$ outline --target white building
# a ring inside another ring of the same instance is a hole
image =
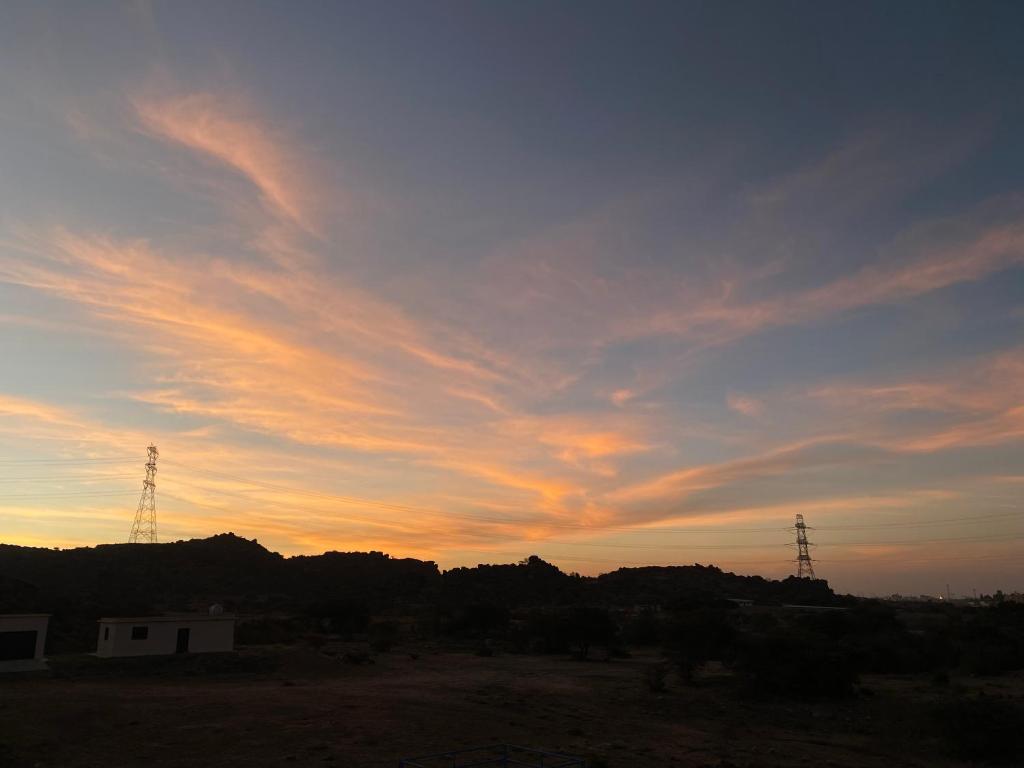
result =
[[[44,653],[49,614],[0,614],[0,672],[37,670],[47,668]]]
[[[235,617],[227,614],[191,614],[149,617],[100,618],[97,655],[101,657],[116,657],[186,653],[228,652],[233,650],[234,629]]]

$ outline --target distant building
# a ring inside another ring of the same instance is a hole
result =
[[[49,614],[2,614],[0,618],[0,672],[26,671],[46,669],[44,654]]]
[[[822,606],[812,605],[790,604],[782,604],[782,609],[786,610],[810,612],[848,611],[848,607],[838,606]]]
[[[99,619],[99,633],[96,654],[101,657],[119,657],[153,655],[168,655],[178,653],[199,653],[228,652],[233,650],[235,618],[232,614],[207,614],[176,615],[148,617],[104,618]]]

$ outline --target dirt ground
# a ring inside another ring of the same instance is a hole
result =
[[[600,662],[508,654],[490,657],[416,649],[379,654],[372,664],[351,664],[306,648],[258,652],[274,659],[274,669],[193,674],[120,672],[110,676],[95,666],[81,674],[65,671],[62,676],[0,680],[0,765],[50,767],[105,766],[396,766],[399,757],[502,741],[588,756],[592,768],[639,766],[953,766],[929,742],[890,714],[926,704],[935,685],[924,679],[865,679],[857,696],[840,702],[809,703],[756,700],[741,693],[728,675],[709,674],[687,687],[670,678],[667,692],[652,693],[644,670],[658,659],[651,654]],[[1021,681],[1014,679],[1010,690],[993,695],[1018,695]]]

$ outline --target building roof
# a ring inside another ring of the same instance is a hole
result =
[[[786,609],[812,611],[845,611],[849,608],[842,606],[820,606],[812,605],[790,604],[783,604],[782,608]]]
[[[145,623],[168,622],[222,621],[229,620],[234,622],[235,614],[180,614],[176,615],[169,615],[138,617],[102,617],[97,622],[111,624],[124,623],[141,624]]]

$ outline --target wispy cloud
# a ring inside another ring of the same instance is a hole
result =
[[[885,252],[882,262],[863,267],[854,274],[838,278],[817,287],[786,293],[779,298],[745,301],[729,293],[679,309],[674,308],[656,313],[629,331],[630,335],[661,334],[677,335],[706,344],[719,345],[771,328],[819,321],[854,309],[902,302],[961,283],[978,281],[1004,270],[1024,265],[1024,227],[1019,223],[1018,204],[1012,200],[1003,221],[992,222],[986,214],[972,231],[964,232],[970,222],[938,222],[932,227],[911,233],[893,243]]]
[[[1024,374],[1024,356],[1018,348],[930,371],[917,378],[906,377],[867,381],[835,381],[812,390],[776,393],[766,405],[799,425],[805,421],[816,434],[726,461],[685,466],[638,482],[623,484],[601,497],[619,515],[629,510],[648,519],[661,519],[685,511],[687,515],[714,508],[715,498],[754,493],[760,487],[777,491],[775,480],[789,477],[793,487],[785,493],[790,505],[799,504],[803,485],[809,490],[819,487],[806,478],[824,472],[836,476],[876,464],[891,464],[911,455],[923,456],[1024,442],[1024,411],[1019,384]],[[907,421],[906,413],[927,412],[932,418]],[[730,401],[729,406],[737,411],[738,403]]]
[[[832,465],[863,461],[866,455],[874,452],[871,448],[858,446],[838,437],[827,437],[783,445],[757,455],[722,462],[693,466],[673,471],[639,483],[617,489],[608,495],[610,499],[626,503],[650,500],[679,500],[695,492],[718,488],[728,484],[752,478],[775,476]]]
[[[683,342],[690,371],[700,365],[690,353],[729,344],[770,328],[816,323],[855,308],[898,303],[1021,265],[1024,242],[1017,200],[1000,200],[953,219],[908,228],[864,266],[815,284],[786,288],[784,263],[745,268],[741,261],[682,273],[665,265],[616,263],[605,256],[622,212],[614,207],[489,253],[432,301],[412,307],[365,286],[331,260],[319,234],[326,211],[344,204],[348,193],[324,185],[303,145],[259,111],[208,93],[135,96],[133,122],[152,143],[208,165],[195,173],[243,180],[242,186],[215,181],[229,219],[238,213],[237,197],[255,192],[260,204],[207,250],[202,236],[143,238],[85,229],[26,227],[0,251],[0,282],[66,303],[89,334],[106,334],[137,355],[146,371],[105,397],[175,419],[160,440],[168,456],[190,456],[192,466],[216,466],[236,477],[208,475],[172,464],[160,481],[180,531],[258,528],[290,551],[331,548],[343,531],[347,545],[429,556],[433,550],[551,541],[569,558],[579,540],[615,536],[616,526],[729,526],[803,509],[838,514],[948,502],[944,488],[859,492],[844,485],[825,493],[821,485],[874,463],[1020,440],[1024,418],[1009,382],[1020,379],[1020,355],[1014,351],[984,362],[971,377],[839,381],[770,392],[724,387],[714,407],[745,417],[723,421],[649,397],[653,391],[679,383],[680,360],[656,346],[662,336]],[[0,399],[0,438],[74,439],[98,452],[149,440],[135,428],[103,428],[98,418],[26,398]],[[831,173],[805,171],[757,202],[761,213],[828,183]],[[947,419],[898,429],[879,416],[914,409],[942,410]],[[655,349],[611,375],[619,348],[648,343]],[[362,490],[333,494],[324,477]],[[247,483],[252,476],[273,479],[277,487]],[[803,398],[799,414],[788,399]],[[64,332],[42,323],[39,331]]]
[[[761,415],[763,410],[763,406],[761,402],[755,398],[735,393],[729,393],[727,397],[726,401],[729,408],[736,412],[749,417],[757,417]]]
[[[252,115],[252,108],[243,108],[237,97],[204,93],[191,93],[167,97],[138,97],[133,101],[142,129],[156,137],[177,143],[238,173],[257,188],[269,210],[310,231],[317,230],[319,216],[323,215],[322,195],[306,157],[289,149],[289,141],[267,126],[266,120]],[[337,204],[338,191],[333,189],[332,197]]]
[[[1024,402],[1020,393],[1020,383],[1024,378],[1024,350],[1016,348],[988,356],[960,361],[954,366],[919,377],[899,380],[836,382],[815,389],[809,394],[836,412],[845,414],[847,419],[861,425],[862,439],[899,451],[916,452],[931,452],[1012,442],[1024,439]],[[936,418],[922,424],[909,424],[902,420],[890,425],[887,420],[909,412],[932,413]]]

